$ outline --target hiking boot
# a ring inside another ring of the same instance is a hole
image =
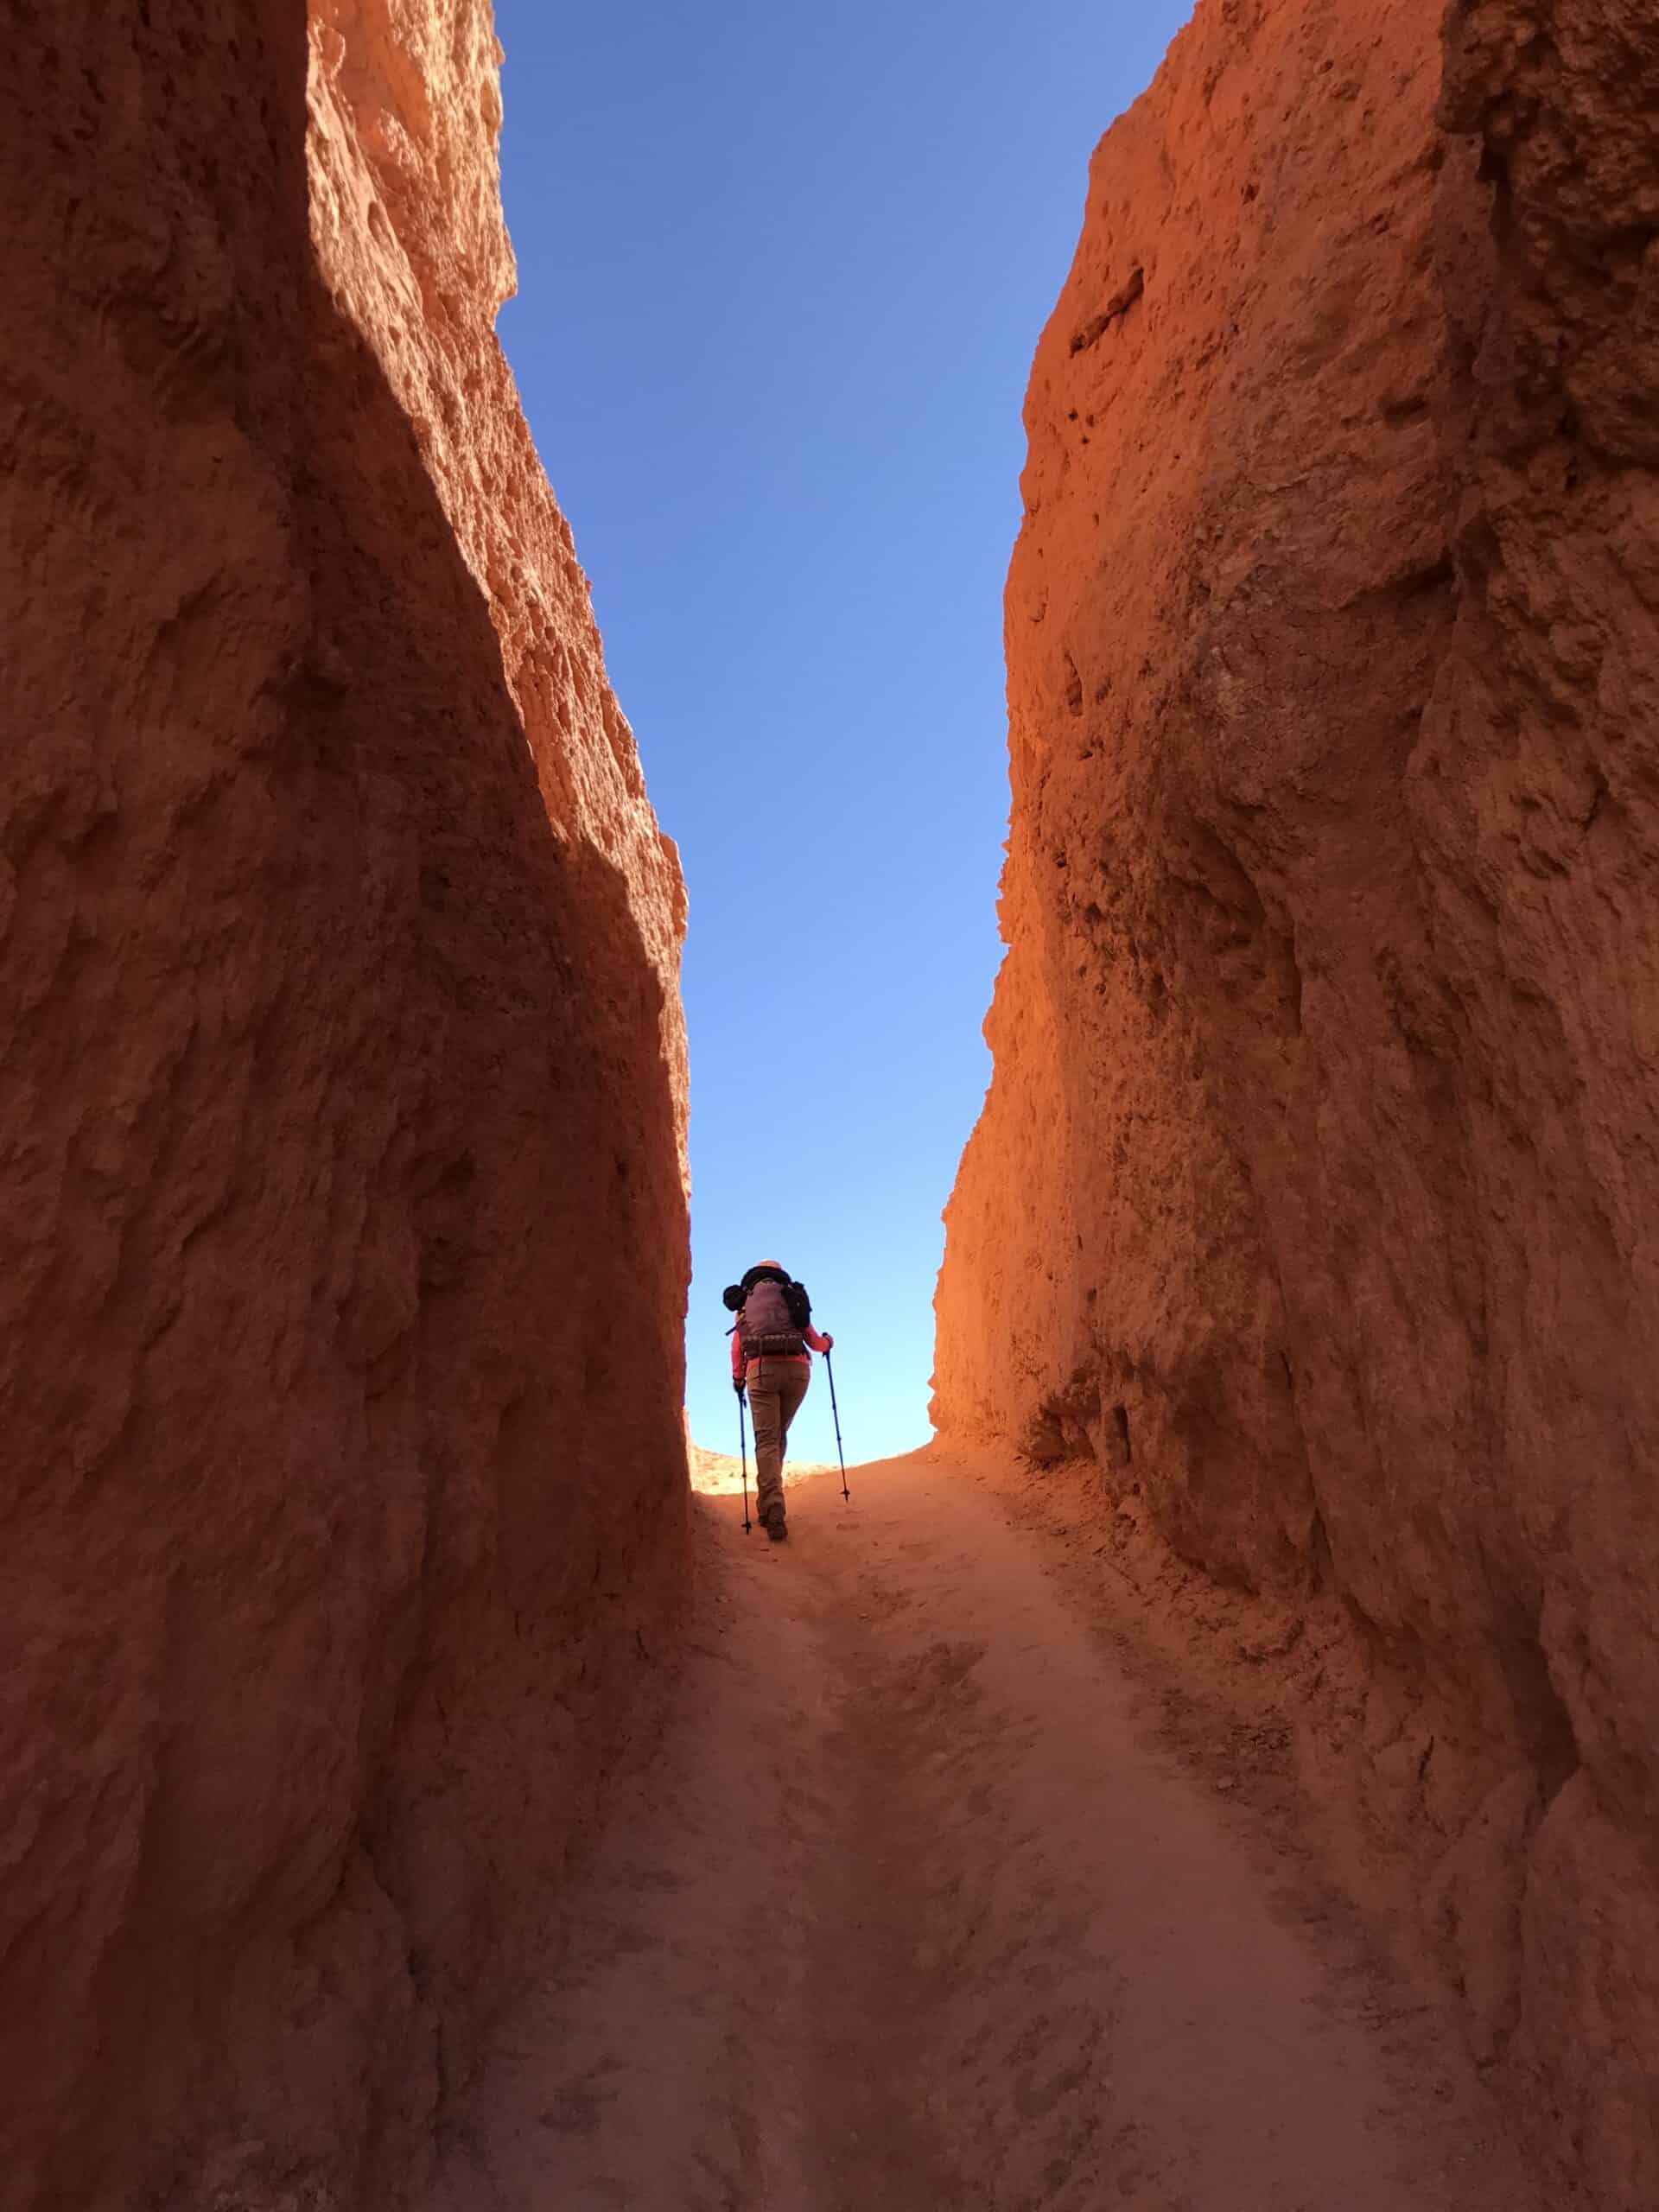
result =
[[[785,1541],[787,1538],[787,1529],[785,1516],[779,1513],[768,1516],[765,1522],[767,1535],[770,1541],[775,1543]]]

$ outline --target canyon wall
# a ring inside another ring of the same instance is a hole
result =
[[[1099,146],[1077,257],[1034,363],[1022,524],[1007,598],[1014,823],[1001,910],[1008,952],[988,1025],[995,1075],[950,1205],[939,1297],[936,1418],[953,1441],[1000,1444],[1112,1498],[1167,1558],[1276,1608],[1333,1662],[1300,1676],[1303,1773],[1344,1792],[1357,1835],[1416,1898],[1414,1941],[1455,1995],[1478,2054],[1527,2099],[1547,2139],[1599,2205],[1659,2203],[1659,1516],[1654,1437],[1659,1431],[1659,178],[1649,122],[1659,92],[1659,22],[1595,1],[1204,0],[1153,88]]]
[[[483,1],[284,0],[16,0],[0,112],[7,303],[0,358],[6,756],[0,772],[0,1433],[5,1439],[0,1559],[0,2197],[7,2210],[408,2204],[520,1955],[534,1905],[575,1851],[677,1606],[683,1546],[684,1064],[677,983],[683,893],[605,674],[584,580],[534,452],[492,326],[513,278],[496,183],[499,60]]]

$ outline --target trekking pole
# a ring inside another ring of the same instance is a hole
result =
[[[823,1355],[829,1382],[842,1481],[843,1500],[849,1500],[850,1494],[848,1486],[833,1375],[831,1354],[827,1351]]]
[[[739,1390],[740,1415],[740,1439],[742,1465],[743,1509],[744,1515],[743,1526],[745,1535],[751,1533],[747,1482],[747,1436],[746,1416],[747,1401],[744,1393]]]

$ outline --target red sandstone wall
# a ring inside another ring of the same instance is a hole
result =
[[[532,450],[491,325],[512,271],[497,205],[495,55],[485,0],[317,5],[308,166],[308,23],[298,1],[21,0],[0,100],[6,302],[0,358],[6,753],[0,774],[0,1433],[5,1439],[0,1578],[0,2197],[9,2212],[168,2204],[257,2208],[411,2202],[448,2092],[462,2080],[537,1898],[567,1859],[676,1598],[683,1540],[683,1059],[676,982],[683,893],[605,675],[583,578]]]
[[[1009,953],[988,1026],[996,1077],[952,1198],[938,1300],[938,1415],[948,1433],[1091,1465],[1182,1556],[1224,1582],[1338,1609],[1371,1684],[1332,1742],[1303,1741],[1307,1770],[1341,1764],[1365,1834],[1419,1878],[1421,1943],[1463,2001],[1475,2046],[1526,2094],[1601,2204],[1659,2203],[1659,1674],[1655,1059],[1659,1054],[1659,636],[1658,231],[1659,29],[1649,12],[1577,0],[1480,0],[1445,15],[1439,0],[1205,0],[1154,88],[1096,152],[1078,257],[1035,360],[1023,526],[1007,595],[1014,826],[1001,907]]]

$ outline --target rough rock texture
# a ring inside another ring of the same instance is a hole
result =
[[[1014,816],[1001,912],[1009,952],[988,1027],[996,1076],[947,1215],[935,1411],[949,1437],[1015,1443],[1038,1462],[1081,1460],[1183,1560],[1341,1633],[1354,1688],[1302,1740],[1305,1772],[1342,1786],[1367,1849],[1410,1875],[1423,1950],[1461,1998],[1477,2051],[1509,2073],[1599,2203],[1659,2203],[1659,1549],[1656,1060],[1659,1060],[1659,166],[1652,158],[1659,22],[1605,0],[1205,0],[1153,90],[1098,149],[1078,257],[1034,365],[1026,509],[1007,601]]]
[[[497,59],[486,0],[318,0],[309,26],[298,0],[13,0],[0,118],[7,309],[0,344],[0,516],[7,752],[0,777],[0,1433],[5,1436],[0,1588],[0,2200],[21,2209],[410,2203],[536,1900],[569,1859],[679,1586],[684,1533],[683,1054],[676,982],[683,892],[604,673],[583,578],[537,461],[491,326],[512,275],[496,196]]]

